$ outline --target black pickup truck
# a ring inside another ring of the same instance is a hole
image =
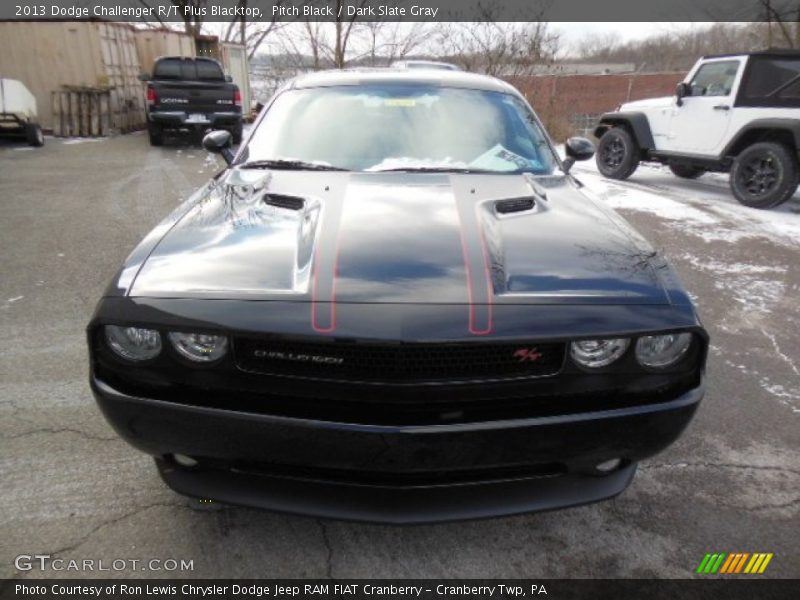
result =
[[[224,72],[221,66],[216,60],[205,58],[161,57],[155,61],[152,76],[143,75],[142,79],[148,82],[146,91],[148,132],[151,145],[160,146],[163,142],[164,130],[201,132],[207,129],[225,129],[231,132],[234,143],[239,144],[242,136],[242,103],[240,90]]]

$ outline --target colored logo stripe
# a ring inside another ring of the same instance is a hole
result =
[[[716,553],[714,554],[706,554],[696,572],[698,573],[711,574],[716,574],[726,555],[725,553]]]
[[[771,553],[732,553],[728,554],[724,553],[706,553],[696,571],[699,574],[759,574],[763,573],[774,555]]]

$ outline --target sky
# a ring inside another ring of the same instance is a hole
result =
[[[621,41],[626,41],[646,38],[650,36],[668,32],[683,31],[693,28],[702,28],[714,24],[703,22],[551,22],[549,27],[560,32],[563,50],[567,52],[575,48],[583,36],[612,33]],[[227,23],[208,23],[209,26],[218,28],[220,34],[227,27]],[[262,52],[271,52],[268,45],[262,48]]]
[[[566,43],[573,44],[580,40],[581,36],[596,34],[604,34],[610,32],[616,34],[621,41],[646,38],[657,34],[675,31],[684,31],[688,29],[708,26],[713,23],[691,22],[552,22],[551,27],[560,31],[563,39]]]

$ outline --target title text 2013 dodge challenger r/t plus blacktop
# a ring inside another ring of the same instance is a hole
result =
[[[174,490],[190,496],[302,514],[371,521],[403,523],[484,517],[564,507],[610,498],[624,490],[633,477],[637,462],[666,448],[688,424],[701,398],[708,339],[690,299],[667,262],[620,218],[588,195],[568,172],[573,160],[590,158],[594,148],[586,139],[569,139],[563,163],[529,105],[512,86],[492,78],[442,69],[397,68],[308,74],[292,81],[274,96],[234,158],[227,148],[229,132],[210,132],[203,143],[232,164],[176,210],[136,247],[105,293],[88,328],[92,389],[105,416],[127,442],[154,456],[162,478]]]

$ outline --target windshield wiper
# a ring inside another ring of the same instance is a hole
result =
[[[326,164],[299,160],[287,159],[271,159],[269,160],[261,160],[246,162],[237,166],[244,169],[261,169],[306,170],[329,171],[349,171],[347,169]]]
[[[429,167],[421,166],[419,167],[400,167],[374,170],[370,171],[375,173],[394,172],[421,172],[444,173],[489,174],[513,174],[517,171],[499,171],[486,169],[463,167]]]

